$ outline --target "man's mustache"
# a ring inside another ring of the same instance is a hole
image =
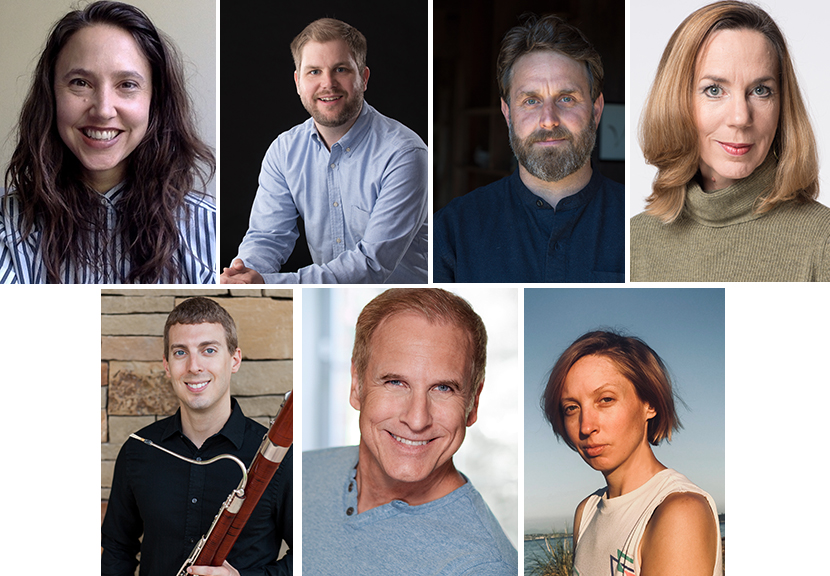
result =
[[[572,142],[573,138],[572,133],[566,128],[560,125],[551,130],[541,129],[536,130],[527,137],[525,141],[528,144],[544,141],[565,139]]]

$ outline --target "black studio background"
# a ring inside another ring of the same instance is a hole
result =
[[[220,119],[219,197],[221,219],[220,266],[229,266],[247,229],[250,212],[256,192],[261,163],[269,145],[277,136],[310,118],[301,103],[293,80],[294,66],[289,46],[294,37],[310,22],[323,17],[333,17],[344,21],[361,31],[367,39],[368,48],[367,63],[371,73],[364,99],[381,113],[402,123],[416,132],[427,143],[428,134],[428,2],[401,3],[378,0],[365,0],[353,3],[324,1],[283,3],[270,0],[250,0],[232,3],[226,0],[220,8]],[[290,261],[283,266],[283,271],[292,271],[311,262],[305,240],[301,235]]]

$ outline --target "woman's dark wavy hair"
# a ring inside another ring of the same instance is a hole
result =
[[[119,216],[115,232],[129,256],[131,267],[126,282],[155,283],[166,278],[176,278],[178,269],[177,252],[181,242],[177,226],[178,219],[187,217],[186,195],[193,191],[203,191],[215,172],[215,159],[212,151],[197,135],[186,87],[181,59],[173,45],[138,8],[121,2],[97,1],[83,9],[69,12],[53,27],[37,65],[32,84],[21,111],[18,129],[18,142],[5,176],[6,188],[17,193],[21,207],[24,240],[37,226],[42,229],[41,250],[49,282],[60,282],[61,265],[65,262],[102,270],[107,253],[107,238],[99,232],[106,227],[106,213],[98,193],[82,180],[80,162],[65,145],[57,130],[54,76],[57,58],[71,36],[79,30],[92,25],[111,25],[127,31],[133,38],[152,68],[152,91],[147,134],[129,157],[123,194],[118,206]]]

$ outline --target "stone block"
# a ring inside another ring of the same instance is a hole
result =
[[[262,297],[262,289],[256,288],[249,288],[237,287],[235,288],[228,288],[229,295],[233,297]]]
[[[101,366],[101,386],[103,387],[108,385],[108,363],[102,361]]]
[[[161,361],[163,356],[163,339],[160,335],[156,337],[148,336],[103,336],[101,341],[102,351],[102,360],[149,361]]]
[[[217,288],[194,288],[166,289],[162,290],[150,289],[118,288],[107,288],[101,290],[102,296],[113,296],[150,297],[171,296],[178,297],[209,296],[226,295],[229,291],[225,288],[215,287]]]
[[[130,434],[154,422],[156,418],[152,416],[116,416],[110,415],[108,419],[109,442],[102,446],[102,458],[114,460],[117,455],[120,445],[128,439]]]
[[[108,441],[107,424],[107,411],[103,408],[101,411],[101,442],[104,443]]]
[[[175,299],[174,295],[154,296],[102,296],[101,301],[101,310],[102,314],[122,314],[145,313],[161,313],[168,314],[173,308],[175,303]]]
[[[258,417],[271,418],[276,415],[283,400],[283,396],[267,396],[245,397],[235,396],[243,412],[247,417],[254,418]]]
[[[284,289],[267,289],[263,290],[263,295],[268,297],[272,297],[289,299],[293,299],[293,289],[289,288]]]
[[[231,315],[236,321],[240,347],[244,358],[253,359],[289,359],[293,357],[293,302],[276,300],[265,298],[239,298],[216,299]]]
[[[168,313],[160,314],[150,314],[137,313],[133,314],[101,315],[101,331],[102,335],[134,336],[163,336],[163,332]]]
[[[283,394],[293,388],[293,362],[289,360],[277,360],[275,361],[243,361],[238,372],[234,377],[231,389],[233,395],[246,396],[254,396],[274,394]]]
[[[112,486],[112,480],[114,469],[114,461],[102,461],[101,466],[101,487],[104,488],[104,487],[109,488]]]
[[[179,405],[169,379],[166,375],[160,362],[119,362],[113,361],[110,366],[112,373],[110,380],[108,400],[108,411],[110,415],[169,415],[175,412]]]
[[[101,387],[101,409],[105,410],[107,406],[108,394],[108,387],[104,386],[106,387]]]

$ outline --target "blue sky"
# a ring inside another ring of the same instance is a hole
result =
[[[525,532],[571,529],[574,510],[579,501],[605,483],[602,475],[588,467],[577,454],[555,438],[538,404],[550,370],[561,352],[583,333],[596,329],[616,329],[641,338],[660,355],[669,368],[677,392],[688,407],[678,406],[683,429],[675,434],[670,444],[664,443],[654,451],[659,461],[684,474],[713,496],[720,512],[724,512],[725,474],[725,306],[723,289],[528,289],[524,291],[525,392],[524,396],[525,488],[524,500]]]

